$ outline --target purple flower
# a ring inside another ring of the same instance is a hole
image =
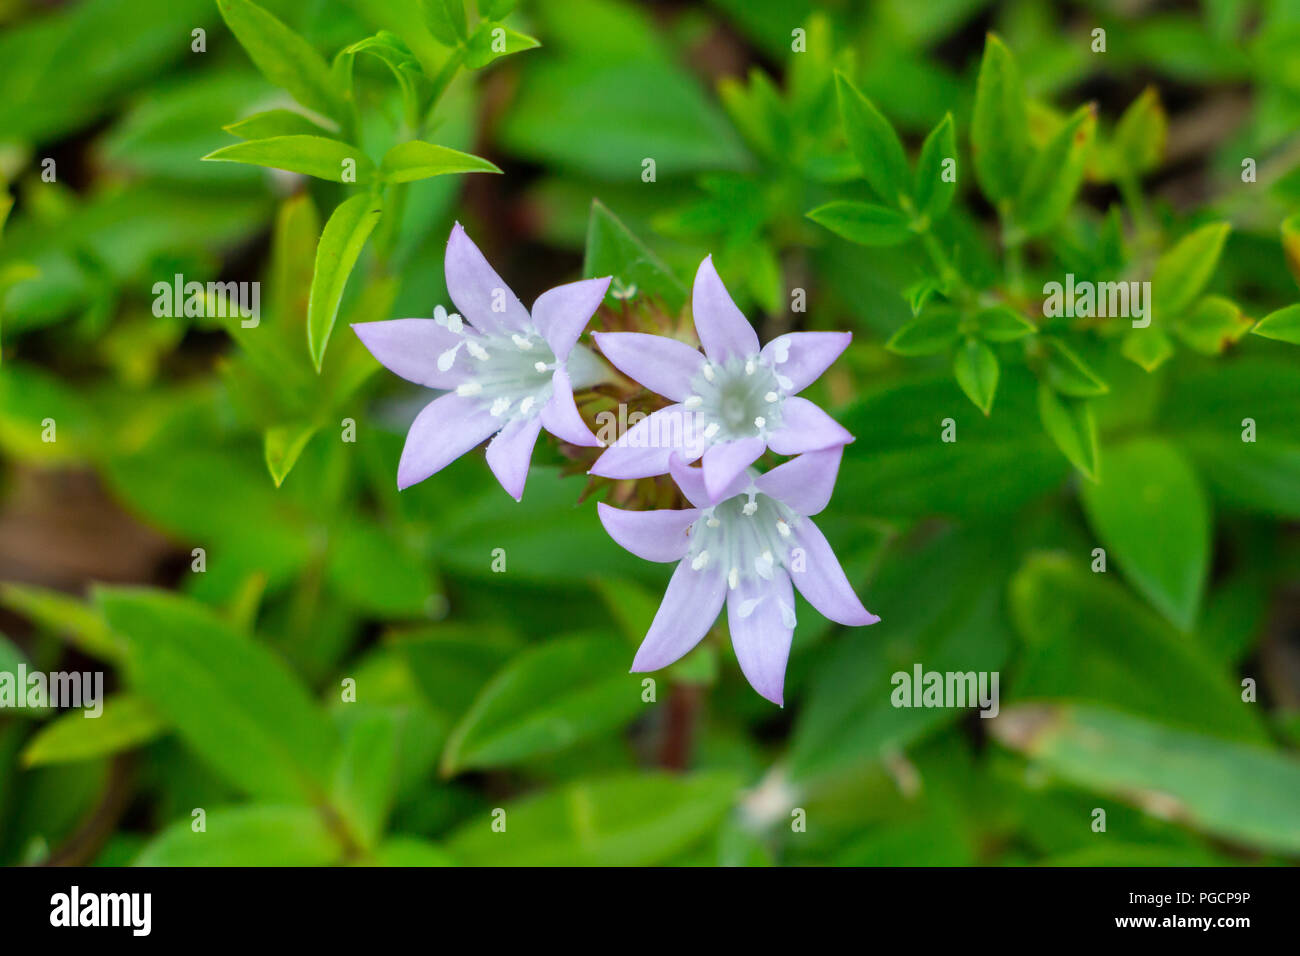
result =
[[[760,349],[756,332],[731,299],[708,256],[700,265],[694,284],[692,305],[696,329],[705,355],[678,340],[642,333],[593,333],[601,351],[621,372],[676,403],[651,414],[614,442],[595,463],[590,473],[615,479],[648,477],[668,472],[670,455],[677,451],[687,462],[703,457],[704,480],[710,499],[716,501],[724,489],[768,448],[786,456],[848,444],[854,437],[814,404],[796,395],[819,377],[848,345],[852,334],[831,332],[794,332],[777,337]]]
[[[604,376],[600,362],[576,341],[605,296],[610,277],[579,281],[554,288],[540,295],[529,312],[510,291],[457,222],[449,237],[445,262],[446,286],[459,315],[438,308],[433,319],[407,318],[356,324],[351,327],[378,361],[395,374],[421,385],[448,392],[429,403],[412,422],[398,467],[397,482],[400,490],[423,480],[495,434],[486,451],[487,462],[504,489],[517,500],[522,497],[534,444],[542,427],[563,441],[588,447],[600,444],[578,414],[572,390],[593,384]]]
[[[810,517],[823,510],[832,494],[843,446],[803,454],[761,475],[749,470],[735,477],[718,497],[707,493],[705,475],[673,454],[668,465],[674,479],[694,508],[685,510],[627,511],[598,503],[599,518],[612,538],[630,552],[653,562],[679,561],[654,620],[633,661],[633,672],[652,671],[669,665],[691,650],[711,627],[725,600],[733,646],[744,675],[760,695],[783,706],[783,684],[795,621],[793,584],[815,609],[834,622],[855,626],[874,624],[880,619],[866,610],[854,592],[829,545]]]

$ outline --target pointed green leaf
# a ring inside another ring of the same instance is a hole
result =
[[[1293,344],[1300,344],[1300,303],[1273,312],[1261,319],[1251,331],[1256,335]]]
[[[478,25],[466,44],[465,65],[471,69],[479,69],[499,58],[539,47],[541,43],[535,38],[512,29],[500,23],[485,19]]]
[[[396,183],[413,181],[441,175],[456,173],[486,172],[501,173],[501,169],[491,162],[476,156],[446,147],[416,140],[395,145],[385,154],[380,167],[380,175],[385,181]]]
[[[987,416],[991,411],[999,375],[999,365],[996,356],[988,345],[976,338],[970,337],[956,350],[954,357],[954,374],[957,382],[970,400]]]
[[[919,356],[933,354],[949,350],[958,341],[960,317],[956,310],[948,307],[939,307],[930,310],[900,327],[885,345],[889,350],[903,356]]]
[[[925,139],[917,165],[914,192],[918,214],[925,216],[932,222],[939,219],[948,211],[956,192],[956,148],[954,122],[949,112]],[[949,181],[946,166],[948,160],[952,160],[952,177]]]
[[[1129,329],[1125,334],[1121,347],[1121,354],[1141,367],[1148,372],[1152,372],[1174,354],[1174,347],[1168,335],[1157,327]]]
[[[909,227],[909,218],[902,213],[883,206],[853,201],[833,201],[807,212],[807,217],[845,238],[865,246],[892,246],[906,241],[915,235]]]
[[[983,192],[990,201],[996,202],[1016,196],[1021,186],[1030,157],[1029,126],[1027,100],[1019,71],[1010,52],[996,34],[988,33],[977,82],[971,137],[976,177]]]
[[[1096,104],[1088,104],[1077,110],[1035,156],[1029,166],[1015,203],[1014,218],[1017,226],[1026,236],[1036,236],[1054,227],[1069,209],[1082,183],[1096,128]]]
[[[368,182],[374,171],[373,163],[355,146],[333,139],[311,135],[287,135],[261,140],[251,140],[221,148],[203,157],[205,161],[232,162],[270,167],[308,175],[335,182]]]
[[[876,108],[842,73],[836,72],[837,88],[840,113],[848,144],[858,162],[867,181],[881,199],[894,206],[900,205],[900,199],[911,195],[911,174],[900,140],[892,125]]]
[[[134,862],[138,866],[190,867],[207,866],[275,866],[286,867],[323,866],[339,862],[344,851],[328,827],[324,812],[312,807],[253,805],[215,809],[207,813],[204,830],[195,832],[188,816],[165,830],[146,845]]]
[[[1041,383],[1038,390],[1038,403],[1040,418],[1045,430],[1068,460],[1086,477],[1094,482],[1098,480],[1099,464],[1096,424],[1090,405],[1086,400],[1066,398],[1058,395],[1045,383]]]
[[[102,713],[97,717],[89,717],[87,712],[75,709],[48,724],[30,740],[23,753],[23,761],[28,767],[85,760],[109,755],[134,748],[155,739],[165,730],[166,723],[147,701],[129,694],[117,694],[104,701]]]
[[[319,126],[301,113],[286,109],[273,109],[257,113],[223,127],[225,131],[243,140],[262,140],[278,137],[304,135],[308,136],[327,137],[331,135],[330,131]]]
[[[1158,259],[1152,277],[1152,293],[1158,314],[1171,318],[1189,307],[1200,294],[1213,275],[1230,229],[1230,224],[1223,222],[1200,227],[1183,238]]]
[[[1064,395],[1077,398],[1085,398],[1106,394],[1109,390],[1108,386],[1069,345],[1056,336],[1047,336],[1044,340],[1048,348],[1047,380],[1054,390]]]
[[[424,13],[425,23],[430,33],[443,45],[453,47],[467,38],[468,34],[465,0],[419,0]]]
[[[1211,527],[1209,503],[1196,472],[1175,446],[1161,439],[1142,439],[1106,449],[1107,469],[1104,482],[1083,486],[1082,501],[1090,523],[1110,555],[1136,589],[1181,630],[1189,632],[1199,609],[1208,571]]]
[[[331,788],[331,803],[349,823],[349,827],[365,848],[373,847],[381,836],[393,802],[397,786],[402,723],[396,711],[371,707],[352,716],[346,723]]]
[[[1035,325],[1020,312],[1007,305],[998,305],[980,310],[974,317],[974,321],[980,335],[987,341],[1000,343],[1014,341],[1037,331]]]
[[[1212,356],[1221,354],[1251,330],[1253,323],[1234,302],[1221,296],[1206,296],[1179,317],[1175,325],[1175,331],[1188,346],[1201,353]]]
[[[1135,178],[1159,165],[1163,158],[1167,136],[1168,120],[1155,87],[1147,87],[1124,112],[1117,125],[1111,144],[1111,157],[1116,177]]]
[[[264,438],[264,454],[267,466],[275,485],[279,487],[300,456],[307,443],[320,427],[319,423],[296,423],[287,425],[275,426],[266,430]]]
[[[610,275],[614,278],[606,299],[613,302],[619,293],[633,297],[638,294],[660,298],[672,313],[680,310],[687,298],[687,291],[683,283],[658,256],[598,199],[593,199],[589,217],[582,275],[589,278]]]
[[[347,281],[368,238],[382,215],[382,203],[378,195],[364,194],[347,199],[335,209],[323,229],[317,249],[309,302],[307,330],[309,351],[315,366],[319,372]]]
[[[260,71],[274,84],[285,89],[302,105],[323,115],[341,120],[344,110],[342,100],[334,86],[326,61],[307,41],[266,10],[248,0],[217,0],[218,8],[229,27]]]

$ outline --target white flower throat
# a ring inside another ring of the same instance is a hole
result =
[[[493,416],[506,419],[537,414],[550,398],[553,389],[552,376],[557,366],[555,354],[543,337],[530,325],[523,332],[487,334],[466,328],[459,315],[446,313],[440,306],[434,320],[461,338],[459,342],[436,357],[440,371],[450,370],[463,349],[470,359],[462,364],[469,379],[456,387],[457,395],[480,399]]]
[[[724,575],[731,590],[757,578],[771,581],[778,566],[789,569],[789,559],[794,546],[794,532],[803,520],[781,501],[758,492],[752,489],[704,509],[689,531],[691,543],[685,559],[695,571],[713,570]]]
[[[706,441],[712,443],[763,436],[780,426],[785,389],[792,383],[758,356],[746,358],[733,357],[722,363],[706,361],[691,382],[692,393],[682,404],[695,415],[696,432]]]

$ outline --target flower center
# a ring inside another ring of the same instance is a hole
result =
[[[753,490],[749,490],[705,509],[689,530],[691,545],[686,558],[693,569],[700,571],[714,567],[722,569],[732,590],[755,577],[771,580],[776,566],[788,567],[793,544],[793,532],[802,520],[783,502]]]
[[[458,325],[451,330],[461,335],[461,341],[438,357],[439,368],[449,368],[462,349],[469,355],[467,380],[456,388],[458,395],[477,398],[488,407],[492,415],[507,419],[538,414],[549,399],[552,391],[552,376],[557,365],[554,353],[543,337],[531,326],[522,332],[505,335],[488,335]]]
[[[713,443],[764,435],[779,425],[783,395],[777,374],[757,356],[747,358],[732,357],[723,363],[706,362],[691,383],[692,393],[684,403],[696,416],[696,431]]]

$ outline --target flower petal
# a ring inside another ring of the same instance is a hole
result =
[[[541,425],[554,436],[569,443],[589,447],[598,447],[600,443],[581,417],[577,409],[567,371],[561,367],[555,371],[552,377],[553,390],[552,395],[540,412]]]
[[[693,288],[692,307],[697,334],[709,359],[721,363],[731,357],[747,358],[759,353],[759,342],[756,332],[735,304],[722,282],[709,255],[705,258],[698,269]]]
[[[566,358],[600,304],[611,281],[611,276],[578,281],[555,287],[543,293],[535,301],[530,314],[534,324],[560,361]]]
[[[529,315],[524,306],[488,263],[478,248],[469,238],[460,224],[456,223],[448,240],[445,262],[445,277],[449,295],[459,311],[475,328],[484,333],[506,334],[524,331],[529,323]]]
[[[796,396],[787,398],[782,402],[782,417],[780,427],[769,435],[768,444],[773,451],[783,455],[795,455],[810,451],[845,445],[854,441],[853,436],[816,405],[805,399]]]
[[[709,630],[721,609],[726,593],[725,581],[719,567],[692,570],[689,562],[683,560],[676,568],[652,624],[635,657],[631,670],[635,672],[653,671],[673,663],[693,648]]]
[[[541,427],[540,416],[532,416],[512,419],[488,445],[486,452],[487,461],[493,473],[506,491],[517,501],[521,500],[527,478],[533,449]]]
[[[502,420],[492,417],[483,402],[451,393],[439,397],[422,409],[410,427],[398,466],[397,483],[400,490],[422,481],[471,449],[500,429]]]
[[[439,357],[463,342],[463,338],[440,326],[433,319],[404,318],[353,324],[352,329],[375,358],[390,371],[409,381],[431,388],[452,389],[465,380],[465,374],[456,364],[463,366],[468,357],[459,352],[455,354],[451,367],[442,372],[438,366]]]
[[[817,515],[826,507],[833,492],[843,451],[843,445],[806,453],[781,464],[757,478],[754,483],[760,492],[781,501],[803,516]]]
[[[728,593],[727,604],[729,629],[735,654],[746,679],[761,696],[783,707],[783,685],[795,622],[793,591],[790,578],[784,569],[777,567],[770,582],[753,575]]]
[[[648,561],[667,562],[681,560],[691,543],[687,531],[700,514],[698,509],[677,510],[665,509],[646,511],[632,511],[616,508],[599,501],[597,507],[600,521],[613,540],[626,550]]]
[[[698,372],[705,359],[700,352],[682,342],[666,337],[642,333],[627,332],[623,333],[594,333],[593,337],[602,353],[621,372],[645,387],[676,402],[684,401],[691,393],[691,380]]]
[[[686,460],[691,461],[699,457],[702,452],[692,426],[695,416],[678,403],[656,411],[623,434],[597,460],[590,470],[590,474],[617,479],[648,477],[667,473],[669,469],[669,458],[675,450]]]
[[[804,519],[794,533],[797,548],[802,549],[802,562],[792,562],[791,576],[794,583],[806,600],[825,617],[842,625],[859,626],[877,623],[880,618],[866,610],[850,585],[838,561],[825,537],[811,520]]]
[[[792,383],[787,390],[792,394],[801,391],[817,379],[842,353],[850,343],[852,336],[849,332],[796,332],[779,336],[765,345],[761,353],[778,373]]]
[[[766,449],[766,442],[759,436],[717,443],[704,452],[702,465],[706,491],[713,502],[719,501],[727,490]]]

